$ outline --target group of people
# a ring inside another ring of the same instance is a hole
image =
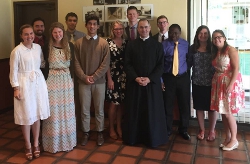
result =
[[[134,5],[127,8],[128,26],[125,28],[123,23],[117,20],[112,23],[110,29],[110,35],[106,40],[96,35],[99,27],[99,17],[92,15],[86,18],[85,26],[87,30],[87,35],[75,29],[78,19],[75,13],[68,13],[65,18],[67,31],[59,21],[51,24],[49,32],[50,37],[48,41],[44,35],[44,20],[40,18],[35,18],[31,25],[23,25],[20,30],[21,43],[10,54],[10,82],[14,90],[14,113],[15,123],[21,125],[22,132],[25,140],[25,153],[27,160],[40,157],[39,137],[40,129],[40,120],[42,120],[42,143],[44,151],[53,153],[72,150],[76,145],[76,125],[75,108],[74,85],[79,95],[83,136],[81,142],[83,146],[87,144],[90,136],[90,110],[92,99],[94,104],[97,136],[97,145],[101,146],[104,142],[103,132],[104,128],[104,100],[109,102],[108,116],[109,120],[109,136],[113,139],[122,139],[125,144],[132,145],[142,143],[150,147],[156,147],[167,142],[172,133],[173,111],[176,97],[177,99],[180,118],[178,130],[180,135],[186,140],[190,139],[188,131],[190,112],[190,76],[189,71],[192,66],[192,86],[193,106],[196,110],[200,129],[196,139],[201,140],[205,138],[204,111],[208,111],[209,121],[208,141],[213,141],[216,136],[215,126],[217,117],[216,111],[222,114],[223,122],[226,132],[226,140],[219,146],[224,150],[232,150],[238,147],[237,134],[237,125],[233,115],[238,112],[244,104],[244,93],[241,76],[239,72],[239,57],[236,49],[227,44],[225,35],[222,30],[217,30],[211,35],[207,26],[202,25],[197,29],[193,44],[190,47],[188,42],[180,37],[182,28],[177,24],[173,24],[168,28],[169,23],[167,17],[162,15],[157,18],[157,26],[160,32],[152,36],[150,22],[146,19],[138,19],[138,10]],[[32,148],[30,138],[30,129],[32,129],[34,143]]]

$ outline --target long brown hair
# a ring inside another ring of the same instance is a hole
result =
[[[222,37],[223,36],[225,38],[224,45],[221,50],[221,51],[219,52],[224,53],[226,49],[229,45],[226,40],[226,37],[223,31],[218,29],[214,31],[212,35],[212,37],[214,33],[220,33]],[[212,59],[215,59],[218,52],[218,48],[213,44],[212,45]]]
[[[198,51],[196,50],[199,49],[200,45],[200,43],[198,39],[199,33],[200,33],[202,29],[206,29],[208,33],[208,37],[206,49],[207,52],[211,52],[211,44],[212,38],[211,40],[211,35],[210,31],[208,27],[204,25],[200,25],[202,26],[199,26],[197,30],[194,38],[193,43],[194,44],[193,49],[192,51],[194,52]]]
[[[52,57],[50,56],[54,54],[51,54],[53,46],[54,41],[55,43],[55,38],[54,40],[52,33],[55,27],[56,28],[60,28],[63,32],[63,37],[61,41],[60,42],[61,46],[66,58],[66,60],[70,60],[71,55],[70,54],[70,49],[67,36],[65,32],[63,24],[62,24],[59,22],[56,22],[52,23],[50,28],[49,30],[50,34],[49,47],[49,61],[50,61]]]

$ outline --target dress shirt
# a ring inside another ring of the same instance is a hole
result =
[[[78,40],[80,38],[85,36],[86,34],[82,32],[75,30],[74,33],[73,31],[74,41]],[[68,39],[68,41],[70,41],[71,35],[72,33],[67,30],[66,32]]]
[[[131,28],[134,27],[135,35],[135,40],[137,37],[137,29],[138,23],[133,26],[129,26],[129,30],[130,34],[129,36],[131,36]]]
[[[86,35],[87,40],[90,40],[92,38],[95,40],[96,40],[98,36],[97,33],[94,37],[88,36],[90,35]]]
[[[173,61],[173,57],[174,53],[175,43],[173,42],[168,39],[163,42],[162,43],[164,50],[164,73],[172,74]],[[180,75],[186,72],[187,70],[187,65],[188,51],[189,45],[187,41],[181,38],[179,38],[178,43],[178,54],[179,66],[178,75]]]
[[[165,37],[164,41],[166,39],[168,38],[168,30],[167,32],[163,34],[161,33],[159,31],[158,40],[160,42],[162,42],[162,35],[164,35],[164,39]]]

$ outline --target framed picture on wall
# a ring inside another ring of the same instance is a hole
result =
[[[127,21],[126,12],[126,11],[128,7],[128,5],[105,5],[105,22],[113,22],[114,20]]]
[[[141,0],[128,0],[128,3],[131,4],[141,4]]]
[[[96,5],[94,6],[84,6],[83,9],[83,20],[85,23],[86,18],[91,15],[96,15],[102,23],[103,20],[104,22],[104,6],[100,5],[101,6],[96,6]]]
[[[93,5],[104,5],[104,1],[106,0],[93,0]]]
[[[139,15],[138,19],[145,18],[149,20],[153,20],[153,4],[141,4],[131,5],[131,4],[128,6],[133,6],[137,7],[137,8]]]

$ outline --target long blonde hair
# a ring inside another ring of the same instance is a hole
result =
[[[125,28],[123,22],[122,22],[118,20],[117,20],[111,23],[113,24],[111,24],[110,28],[111,26],[110,31],[110,36],[108,36],[112,39],[116,38],[115,37],[114,32],[113,32],[115,24],[121,25],[123,29],[123,33],[122,38],[125,39],[127,38],[126,31],[125,33]]]
[[[70,49],[67,36],[65,31],[64,28],[63,24],[62,24],[59,22],[56,22],[52,23],[50,28],[49,30],[50,34],[49,47],[49,61],[51,61],[52,56],[50,55],[54,55],[50,52],[52,52],[53,44],[55,42],[55,38],[54,40],[52,33],[55,27],[56,28],[60,28],[63,32],[63,37],[61,41],[60,42],[61,46],[66,58],[66,60],[70,60],[71,59],[70,50]]]

